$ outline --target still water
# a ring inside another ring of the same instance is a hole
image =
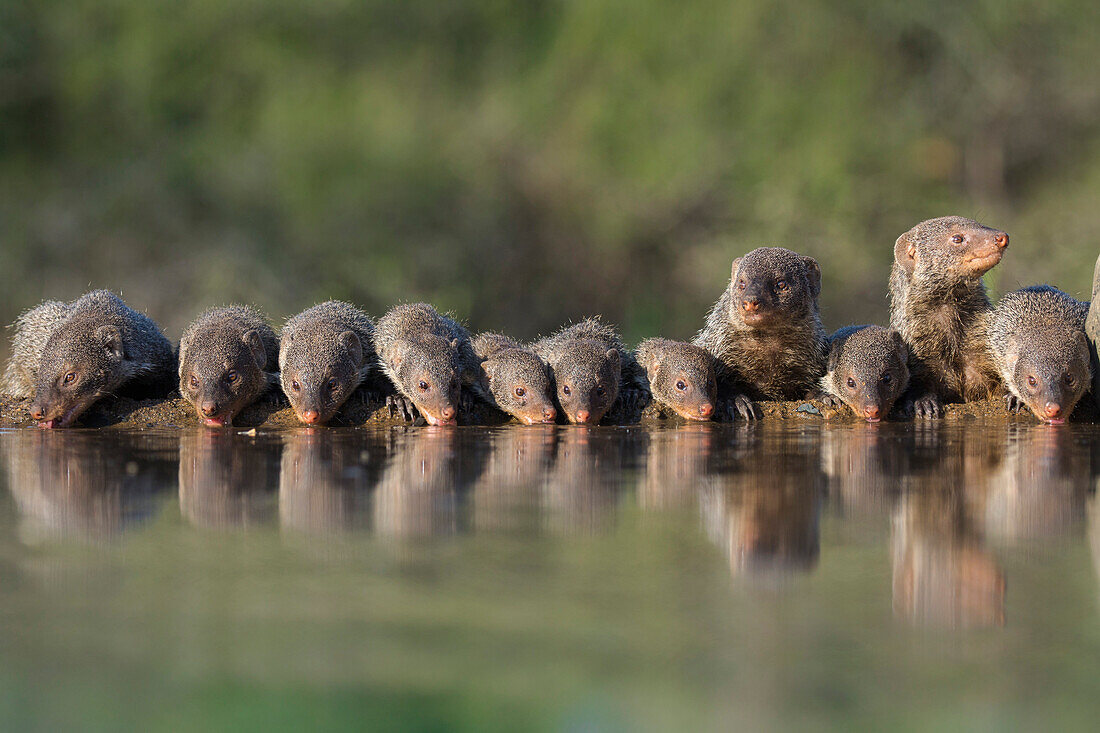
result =
[[[429,730],[689,730],[816,727],[1016,729],[1094,727],[1100,712],[1100,517],[1094,487],[1100,464],[1100,428],[1084,425],[1044,426],[998,422],[850,425],[774,421],[753,425],[694,425],[673,429],[546,427],[486,429],[417,428],[231,432],[8,431],[0,439],[0,730],[270,730],[357,727]]]

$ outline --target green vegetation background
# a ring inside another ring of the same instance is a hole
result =
[[[0,1],[0,320],[44,298],[71,298],[92,286],[113,288],[163,323],[172,339],[203,306],[236,301],[256,303],[276,320],[329,296],[350,299],[377,315],[398,300],[427,299],[464,317],[474,329],[502,329],[527,338],[593,312],[620,323],[631,340],[650,334],[689,338],[725,284],[731,258],[761,244],[781,244],[818,258],[824,270],[823,314],[827,327],[886,319],[885,285],[895,237],[920,219],[957,212],[1009,230],[1013,246],[989,280],[998,291],[1045,280],[1087,299],[1100,225],[1100,53],[1100,4],[1083,0],[931,0],[922,3],[602,0],[466,0],[164,1],[160,0]]]

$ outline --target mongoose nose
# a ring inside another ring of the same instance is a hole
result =
[[[585,423],[589,421],[590,413],[586,410],[579,410],[576,414],[576,421],[579,423]]]
[[[202,413],[206,417],[213,417],[218,412],[218,406],[216,402],[206,401],[201,404],[200,408]]]
[[[1047,417],[1054,418],[1058,417],[1061,413],[1062,409],[1060,405],[1054,402],[1047,402],[1044,407],[1044,411]]]
[[[314,410],[307,410],[302,413],[302,418],[305,423],[309,424],[313,424],[317,423],[320,417],[318,412]]]
[[[866,418],[871,419],[878,419],[880,416],[880,407],[876,405],[872,405],[865,408],[864,413]]]
[[[758,300],[755,298],[747,298],[742,301],[742,309],[746,312],[751,313],[757,311],[759,304]]]
[[[699,406],[698,410],[700,414],[704,417],[710,417],[714,409],[711,403],[707,402]]]
[[[543,414],[544,420],[548,422],[553,421],[556,417],[556,409],[551,406],[544,409]]]
[[[1000,232],[994,236],[994,241],[997,246],[1002,249],[1006,248],[1009,243],[1009,237],[1007,233]]]
[[[30,416],[35,420],[42,420],[44,417],[44,411],[39,405],[35,405],[31,407]]]
[[[444,407],[441,411],[441,415],[444,420],[450,420],[454,418],[456,413],[455,408],[449,405]]]

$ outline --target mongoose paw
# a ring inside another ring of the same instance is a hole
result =
[[[386,404],[391,418],[399,418],[407,422],[413,422],[419,417],[419,413],[414,404],[407,398],[404,395],[398,394],[387,395]]]
[[[722,411],[726,420],[733,421],[739,417],[746,420],[755,420],[762,417],[762,410],[747,396],[742,394],[734,397],[726,402]]]
[[[652,399],[650,391],[638,388],[625,388],[620,392],[619,399],[619,412],[623,421],[630,422],[634,422]]]
[[[933,419],[942,417],[943,413],[943,407],[937,395],[933,394],[927,394],[915,400],[914,400],[910,409],[912,415],[917,418],[924,419]]]
[[[842,400],[831,394],[822,393],[816,398],[826,407],[833,409],[840,409],[844,404]]]
[[[1027,405],[1013,393],[1005,394],[1004,400],[1005,400],[1007,411],[1014,413],[1020,413]]]

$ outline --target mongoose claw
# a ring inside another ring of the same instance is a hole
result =
[[[762,412],[759,407],[747,395],[736,395],[732,401],[732,409],[742,418],[748,420],[755,420],[762,417]]]
[[[1022,411],[1026,405],[1023,401],[1019,399],[1014,393],[1007,393],[1004,398],[1007,410],[1012,413],[1018,413]]]
[[[399,417],[406,422],[414,422],[419,416],[419,412],[409,399],[400,394],[387,395],[386,404],[391,418]]]
[[[833,409],[838,409],[844,404],[841,400],[834,396],[829,394],[823,394],[818,398],[825,407]]]
[[[914,417],[924,419],[931,419],[943,417],[943,409],[942,404],[937,396],[933,394],[929,394],[917,399],[912,403],[911,412]]]

